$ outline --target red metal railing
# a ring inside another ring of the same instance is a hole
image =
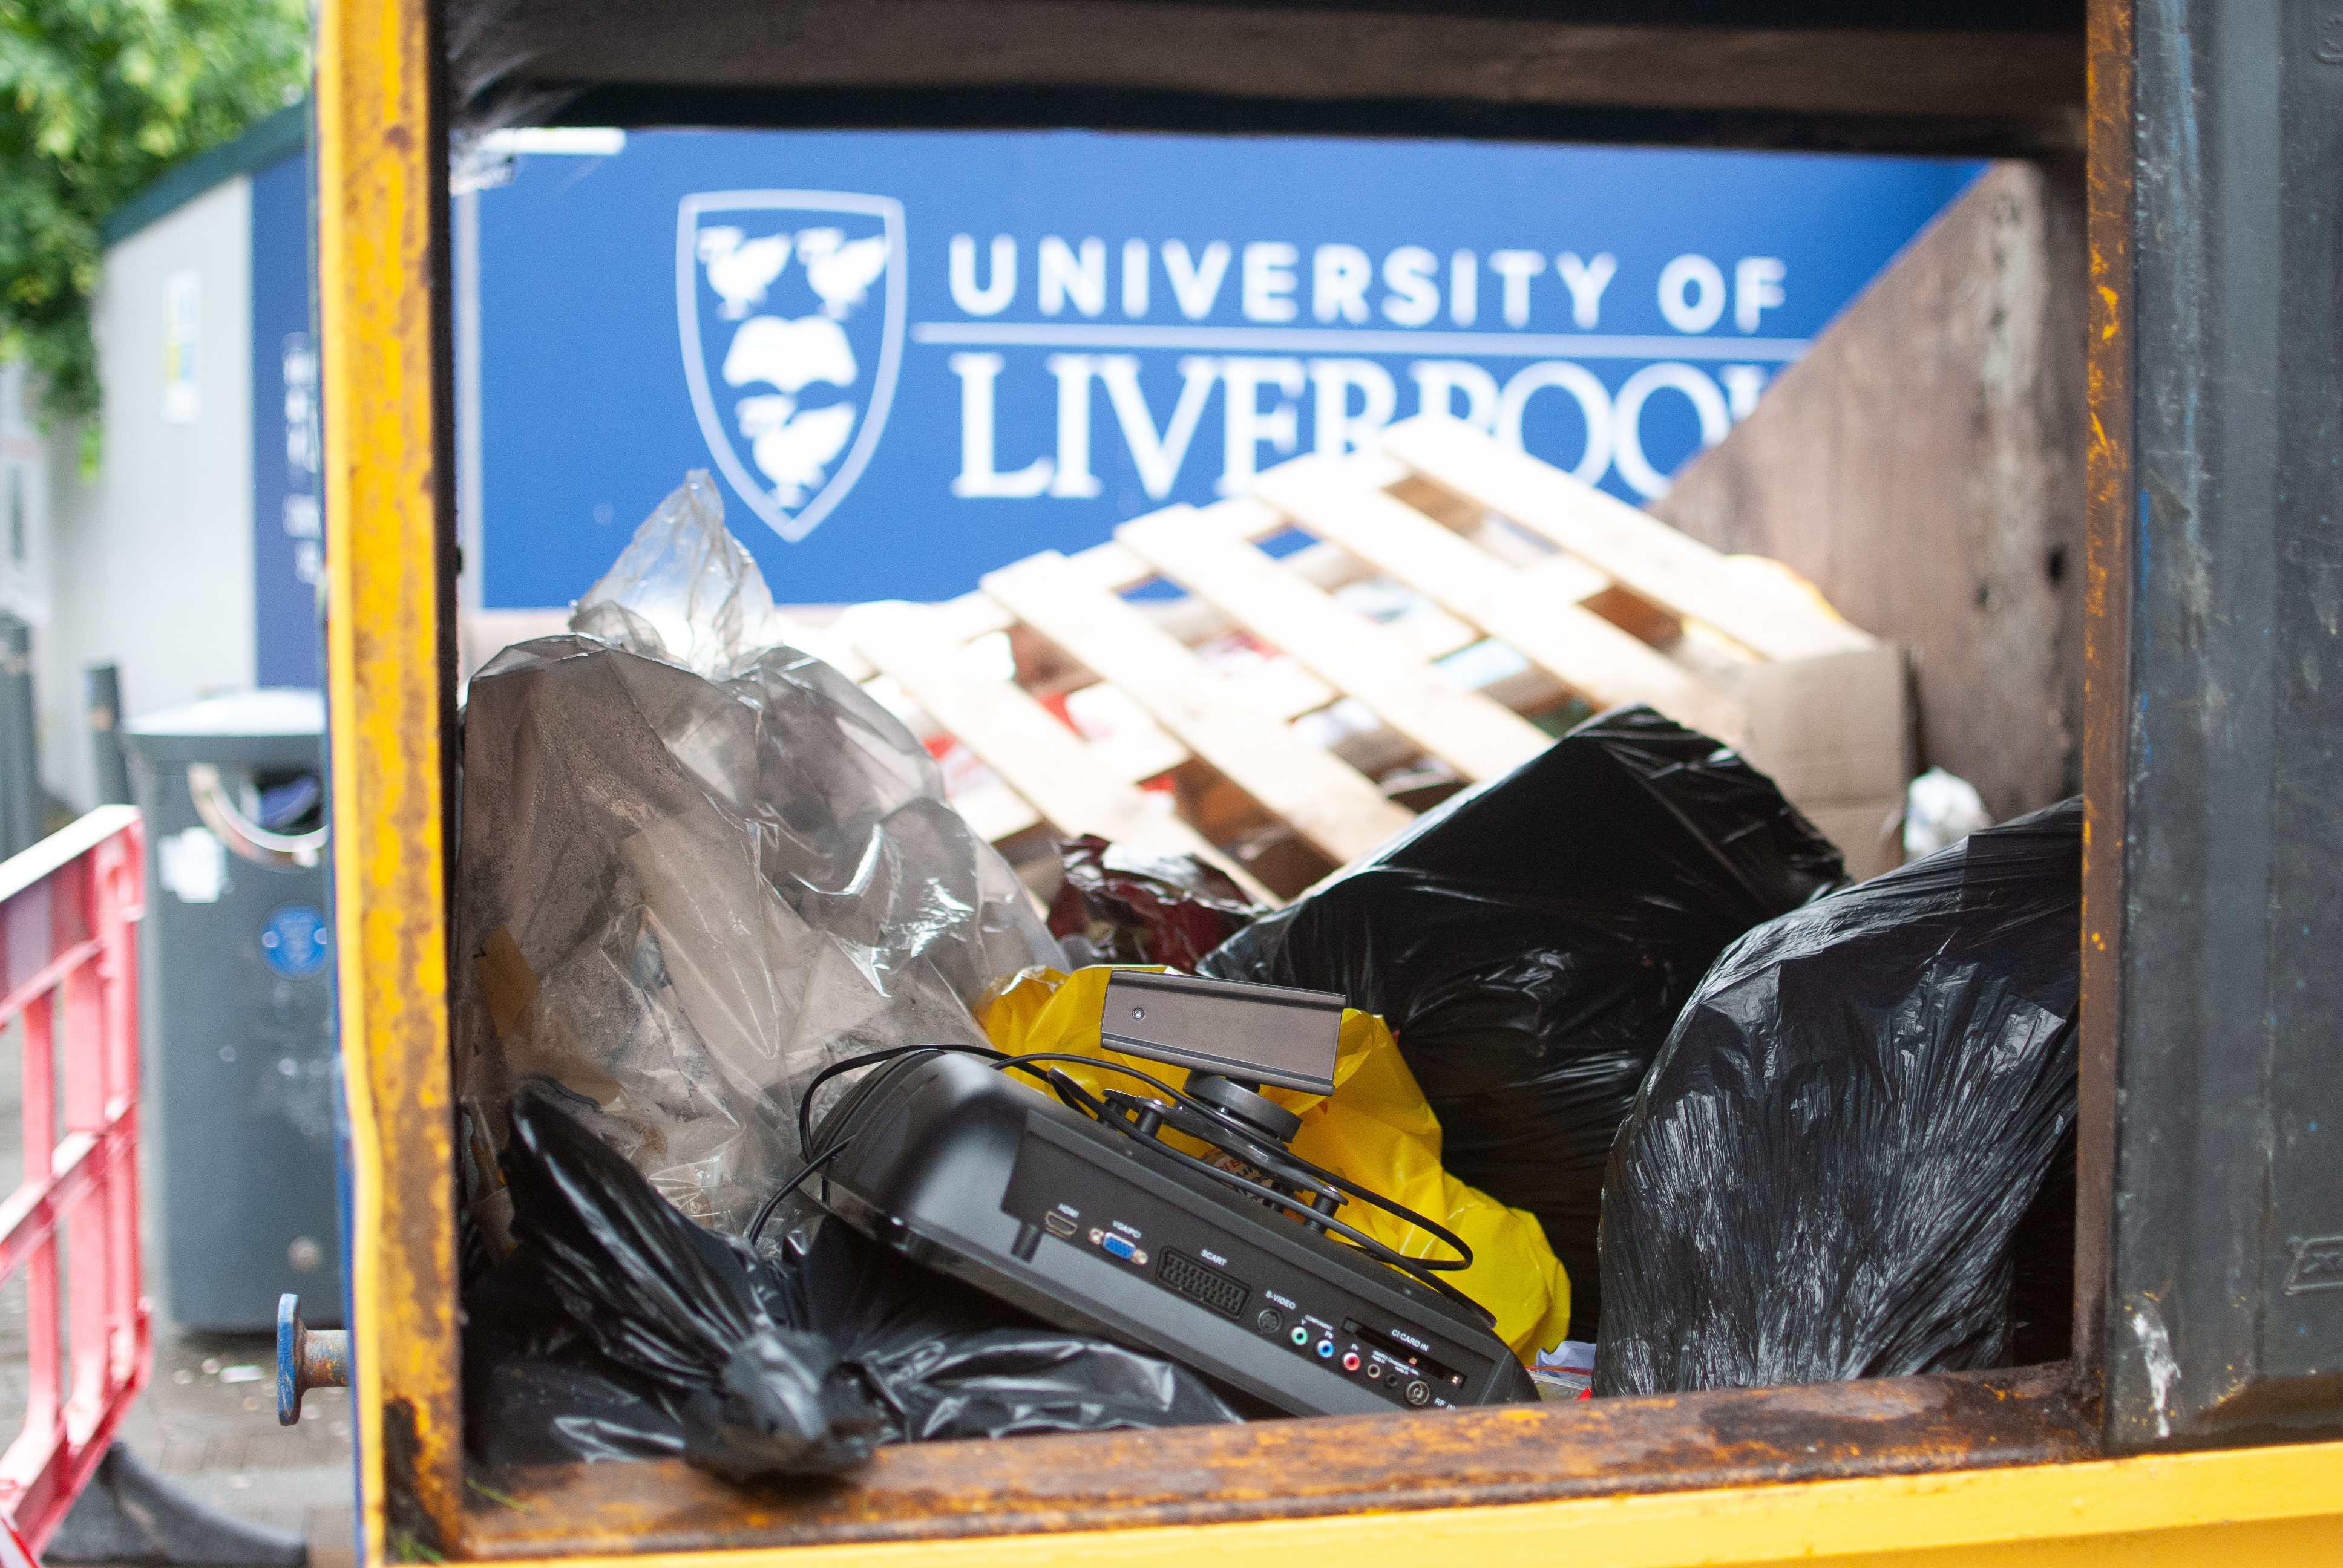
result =
[[[137,1201],[138,1031],[136,923],[143,913],[144,826],[132,807],[104,807],[0,865],[0,1030],[15,1024],[21,1037],[24,1181],[0,1205],[0,1282],[25,1271],[29,1382],[24,1429],[0,1457],[0,1511],[34,1553],[42,1550],[99,1462],[131,1402],[146,1384],[151,1368],[150,1310],[142,1294]]]

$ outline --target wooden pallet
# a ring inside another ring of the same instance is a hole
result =
[[[1867,875],[1901,859],[1889,829],[1907,779],[1902,653],[1843,621],[1805,586],[1772,563],[1725,557],[1459,421],[1427,416],[1390,427],[1374,451],[1299,458],[1262,474],[1251,495],[1204,508],[1172,507],[1121,526],[1113,541],[1070,557],[1047,551],[986,575],[979,590],[941,605],[863,604],[798,631],[808,646],[980,759],[980,778],[954,798],[990,839],[1008,842],[1041,827],[1204,855],[1228,865],[1259,893],[1284,892],[1378,846],[1412,819],[1377,779],[1444,774],[1466,784],[1504,772],[1552,740],[1524,712],[1641,701],[1745,750]],[[1232,830],[1267,821],[1308,851],[1279,875],[1227,850]],[[1126,722],[1087,739],[1051,707],[1101,683],[1119,694]],[[1440,661],[1491,644],[1506,678],[1477,690]],[[1413,608],[1383,620],[1344,602],[1343,588],[1375,582]],[[1210,656],[1232,635],[1288,658],[1234,672]],[[1341,703],[1353,739],[1331,749],[1296,727]]]

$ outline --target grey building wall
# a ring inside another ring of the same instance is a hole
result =
[[[83,668],[93,662],[120,666],[126,711],[132,717],[206,696],[251,688],[255,678],[251,466],[250,180],[238,175],[208,190],[109,248],[93,316],[105,391],[103,465],[93,484],[77,476],[73,431],[50,435],[49,622],[35,646],[45,783],[75,810],[95,802],[94,760],[83,711]],[[171,299],[191,276],[195,287],[192,377],[193,402],[167,387]]]

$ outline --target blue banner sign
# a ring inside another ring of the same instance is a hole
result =
[[[1032,551],[1087,548],[1140,513],[1242,493],[1255,473],[1297,453],[1353,450],[1390,419],[1444,408],[1630,501],[1661,494],[1673,469],[1752,410],[1766,384],[1977,171],[1975,163],[1614,148],[1043,134],[659,132],[528,144],[458,221],[478,336],[468,540],[484,607],[549,608],[581,593],[688,467],[711,467],[726,487],[733,522],[785,604],[948,597]]]
[[[323,575],[322,425],[317,357],[309,328],[312,296],[310,238],[314,165],[305,152],[252,174],[250,186],[251,260],[250,282],[253,540],[256,683],[262,687],[321,687],[317,588]]]

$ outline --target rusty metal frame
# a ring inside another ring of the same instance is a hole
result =
[[[2089,97],[2087,231],[2089,261],[2084,688],[2082,759],[2086,806],[2073,1363],[2082,1396],[2097,1401],[2101,1386],[2115,1171],[2116,1062],[2121,1028],[2118,953],[2122,896],[2128,622],[2131,399],[2129,309],[2133,150],[2132,71],[2133,0],[2093,0],[2088,15]]]
[[[533,1558],[729,1546],[800,1546],[1248,1523],[1545,1503],[2080,1462],[2097,1457],[2090,1429],[2056,1366],[1998,1373],[1478,1410],[890,1447],[848,1487],[749,1495],[679,1461],[553,1467],[500,1474],[468,1500],[466,1544],[479,1558]]]
[[[326,411],[327,651],[339,1031],[350,1134],[354,1394],[362,1444],[359,1520],[367,1561],[443,1554],[453,1543],[462,1493],[450,1070],[447,1052],[448,777],[452,710],[452,414],[448,395],[446,148],[437,95],[438,38],[430,0],[331,0],[318,14],[317,116],[319,308]]]
[[[2111,1452],[2343,1435],[2343,1081],[2334,1070],[2343,1010],[2329,934],[2343,919],[2343,829],[2333,769],[2343,695],[2328,678],[2338,637],[2335,584],[2343,578],[2343,14],[2331,0],[2155,0],[2134,15],[2128,95],[2108,84],[2095,200],[2100,400],[2091,483],[2099,590],[2094,856],[2122,857],[2098,881],[2123,902],[2094,915],[2094,1097],[2112,1141],[2111,1206],[2102,1225],[2104,1441]]]
[[[2086,1030],[2076,1360],[2026,1372],[1604,1402],[1599,1405],[1396,1416],[890,1450],[852,1485],[738,1492],[679,1464],[603,1465],[468,1478],[462,1447],[447,982],[454,597],[441,57],[432,0],[325,0],[318,50],[319,269],[327,410],[327,639],[341,1022],[353,1167],[353,1346],[366,1561],[657,1553],[720,1568],[744,1549],[786,1548],[829,1561],[1039,1562],[1185,1558],[1213,1548],[1275,1552],[1296,1563],[1469,1552],[1476,1561],[1736,1562],[1821,1553],[1878,1554],[1932,1545],[2077,1563],[2149,1530],[2186,1553],[2308,1559],[2343,1519],[2343,1444],[2110,1461],[2097,1459],[2097,1395],[2116,1028],[2107,986],[2119,835],[2124,450],[2130,396],[2124,311],[2131,0],[2092,0],[2092,298]]]

